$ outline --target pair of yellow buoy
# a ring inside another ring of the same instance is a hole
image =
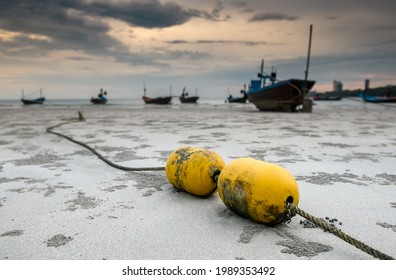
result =
[[[184,191],[200,197],[208,197],[217,190],[221,199],[226,206],[240,215],[247,217],[257,222],[272,225],[282,222],[284,216],[287,211],[286,204],[291,203],[297,205],[299,200],[299,191],[297,183],[291,173],[283,167],[273,164],[249,158],[242,158],[234,160],[227,165],[219,155],[212,151],[205,149],[188,146],[182,147],[172,152],[166,163],[166,174],[169,181],[177,190]]]

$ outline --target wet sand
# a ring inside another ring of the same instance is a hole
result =
[[[76,118],[80,106],[41,106],[37,107],[3,106],[0,110],[0,260],[78,259],[149,260],[307,260],[371,260],[373,257],[314,225],[300,216],[295,216],[290,223],[271,227],[259,224],[237,215],[225,207],[217,193],[206,199],[201,199],[182,192],[176,192],[168,182],[164,171],[140,172],[127,172],[110,167],[85,148],[46,132],[46,128],[69,118]],[[55,130],[92,146],[111,161],[121,165],[135,167],[163,167],[170,153],[181,146],[190,145],[210,149],[222,156],[226,163],[241,157],[250,157],[284,166],[296,177],[300,191],[300,208],[317,217],[322,218],[353,237],[390,256],[396,257],[396,136],[395,107],[374,105],[351,100],[316,103],[312,114],[259,112],[251,105],[211,104],[158,106],[83,106],[86,121],[62,126]]]

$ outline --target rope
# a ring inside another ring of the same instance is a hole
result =
[[[355,239],[323,220],[315,217],[297,207],[296,205],[292,204],[287,204],[288,214],[288,219],[297,214],[312,222],[316,225],[331,233],[350,244],[363,251],[376,258],[383,260],[395,260],[390,256],[385,254],[373,248],[362,242]]]
[[[53,131],[53,129],[59,127],[63,125],[72,123],[79,122],[82,120],[80,119],[75,119],[68,121],[59,123],[59,124],[50,127],[45,130],[49,133],[59,136],[68,140],[85,148],[89,150],[96,155],[96,156],[107,164],[115,168],[126,171],[164,171],[166,167],[129,167],[116,164],[107,159],[103,156],[97,151],[93,148],[86,144],[76,140],[70,137],[65,135],[58,132]]]
[[[393,260],[395,259],[373,248],[362,242],[355,239],[321,219],[317,218],[302,210],[295,205],[291,203],[287,203],[286,207],[287,209],[282,218],[282,221],[286,222],[290,222],[291,218],[297,214],[312,222],[316,225],[331,233],[350,244],[376,258],[383,260]],[[59,127],[63,125],[82,121],[83,119],[81,114],[79,119],[74,119],[64,122],[58,124],[47,128],[47,132],[64,138],[89,150],[93,153],[100,159],[112,167],[126,171],[162,171],[166,169],[163,167],[142,167],[138,168],[122,166],[114,163],[104,157],[97,151],[93,148],[88,145],[63,134],[53,131],[53,129]],[[213,179],[216,183],[219,175],[219,174],[215,173]]]

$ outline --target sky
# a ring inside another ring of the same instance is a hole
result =
[[[88,98],[97,94],[101,88],[107,91],[109,98],[140,98],[145,85],[148,96],[154,97],[170,94],[179,95],[185,86],[189,92],[208,98],[225,98],[229,93],[238,94],[243,85],[256,78],[263,58],[265,72],[270,72],[272,67],[276,68],[278,79],[303,78],[306,69],[309,37],[309,26],[313,25],[311,53],[308,78],[317,81],[313,89],[320,92],[332,90],[334,80],[342,81],[344,89],[364,88],[364,79],[370,79],[370,87],[396,84],[396,1],[382,0],[334,0],[330,1],[320,0],[150,0],[0,0],[0,99],[19,99],[22,89],[27,96],[36,94],[41,87],[47,99]]]

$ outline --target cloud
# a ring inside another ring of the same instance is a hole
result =
[[[125,22],[131,25],[147,28],[164,28],[183,24],[195,17],[203,18],[207,20],[217,21],[227,19],[227,17],[222,19],[220,14],[224,7],[222,2],[218,1],[211,12],[195,9],[186,9],[176,3],[170,2],[161,3],[159,0],[145,0],[113,1],[108,1],[102,0],[85,2],[87,1],[81,1],[74,0],[65,2],[58,1],[62,4],[61,5],[70,9],[77,9],[92,16],[97,16],[117,19]]]
[[[260,13],[253,15],[249,20],[250,22],[265,21],[275,20],[279,21],[283,20],[290,21],[294,21],[298,19],[298,17],[284,14],[274,13]]]
[[[192,59],[199,57],[207,57],[208,54],[185,51],[181,52],[153,52],[149,54],[131,51],[117,39],[109,35],[111,27],[107,19],[114,19],[122,21],[130,25],[146,28],[164,28],[182,24],[193,18],[201,18],[212,21],[226,20],[228,16],[221,18],[221,11],[225,8],[219,0],[211,11],[185,8],[174,2],[161,2],[157,0],[93,1],[73,0],[42,0],[38,1],[24,0],[9,1],[5,0],[0,0],[0,30],[16,33],[11,40],[0,39],[0,54],[11,56],[42,57],[53,51],[71,50],[101,57],[110,57],[119,62],[166,66],[161,62],[157,62],[158,59],[188,57]]]
[[[396,31],[396,24],[389,24],[387,25],[373,25],[368,27],[368,30],[371,31],[377,32],[386,31]]]
[[[268,43],[264,41],[253,41],[233,40],[198,40],[194,41],[180,40],[171,40],[173,41],[168,41],[165,43],[172,44],[239,44],[248,46],[267,45]]]
[[[236,0],[235,1],[231,1],[230,3],[235,6],[238,7],[245,7],[249,4],[248,3],[244,1],[240,1]]]

